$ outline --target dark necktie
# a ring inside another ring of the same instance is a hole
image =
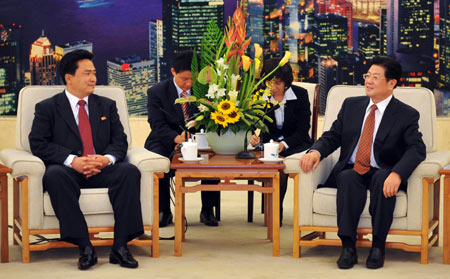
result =
[[[370,169],[370,157],[372,145],[374,128],[375,124],[375,110],[378,108],[375,104],[371,106],[371,110],[365,122],[358,147],[355,160],[354,169],[357,172],[361,175],[367,173]]]
[[[82,156],[85,156],[94,154],[94,150],[93,143],[91,127],[87,113],[85,109],[86,101],[82,100],[78,101],[79,106],[78,117],[79,121],[78,126],[83,146],[83,151]]]
[[[187,121],[189,117],[189,102],[188,104],[187,102],[182,104],[182,108],[184,116],[185,121]],[[187,96],[187,92],[186,91],[182,91],[181,95],[185,98]]]

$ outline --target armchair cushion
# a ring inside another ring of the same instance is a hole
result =
[[[336,201],[337,189],[333,188],[319,188],[314,191],[313,198],[313,203],[312,208],[314,213],[332,216],[336,216]],[[407,196],[404,191],[400,191],[397,195],[396,206],[394,212],[394,218],[402,217],[406,217],[407,213]],[[365,206],[361,217],[370,217],[369,208],[370,193],[367,190],[367,198]]]

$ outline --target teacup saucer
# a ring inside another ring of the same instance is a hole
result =
[[[274,164],[280,162],[284,161],[283,160],[283,158],[265,159],[267,158],[259,158],[257,159],[265,163],[270,163]]]
[[[180,157],[179,160],[180,161],[184,163],[195,163],[203,160],[204,159],[203,157],[199,157],[194,159],[183,159],[183,157]]]

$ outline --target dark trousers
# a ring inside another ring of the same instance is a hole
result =
[[[373,246],[384,249],[387,235],[393,220],[393,213],[395,208],[396,196],[386,198],[383,193],[383,188],[385,180],[392,170],[371,168],[369,172],[362,176],[352,169],[353,165],[348,165],[345,169],[336,175],[337,193],[337,213],[338,235],[341,239],[344,247],[354,247],[356,243],[356,232],[360,217],[365,205],[367,197],[367,188],[370,193],[370,200],[369,211],[371,216],[373,235]]]
[[[127,163],[118,163],[107,167],[98,174],[87,179],[81,174],[69,167],[62,165],[48,165],[45,172],[43,179],[44,190],[48,191],[51,200],[52,206],[59,221],[60,227],[61,240],[76,244],[78,239],[85,238],[89,238],[87,223],[80,209],[79,203],[80,191],[81,188],[92,188],[107,187],[109,197],[114,213],[115,224],[114,227],[114,237],[130,240],[144,233],[140,197],[140,181],[141,175],[138,169],[134,165]]]

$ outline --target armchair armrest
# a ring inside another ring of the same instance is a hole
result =
[[[128,151],[126,160],[130,163],[134,165],[142,172],[163,172],[167,173],[170,169],[170,161],[168,158],[155,153],[148,150],[143,147],[134,147],[128,150]]]
[[[11,175],[14,177],[21,176],[29,176],[33,175],[42,176],[45,171],[45,165],[41,159],[33,155],[29,152],[24,150],[10,149],[5,149],[0,152],[0,160],[2,160],[6,166],[10,167],[13,171]]]
[[[43,192],[44,194],[42,180],[45,170],[45,165],[42,160],[32,154],[28,151],[11,149],[5,149],[0,152],[0,159],[9,167],[13,170],[11,175],[14,177],[24,176],[28,176],[28,204],[29,226],[30,229],[40,229],[43,222]]]
[[[323,184],[330,174],[332,169],[336,162],[338,150],[331,155],[323,159],[315,170],[304,174],[300,167],[299,161],[305,152],[293,154],[293,155],[286,157],[284,161],[286,166],[284,172],[290,174],[299,174],[298,197],[294,197],[299,201],[299,218],[299,225],[312,225],[312,214],[313,194],[316,189],[318,184]]]
[[[420,163],[408,179],[408,186],[407,190],[408,198],[408,212],[407,216],[408,230],[420,230],[421,226],[422,214],[423,178],[432,178],[435,182],[439,177],[439,170],[450,163],[450,151],[445,150],[443,151],[428,152],[425,160]],[[430,196],[430,202],[433,203],[432,196]],[[431,210],[430,214],[434,213]]]

